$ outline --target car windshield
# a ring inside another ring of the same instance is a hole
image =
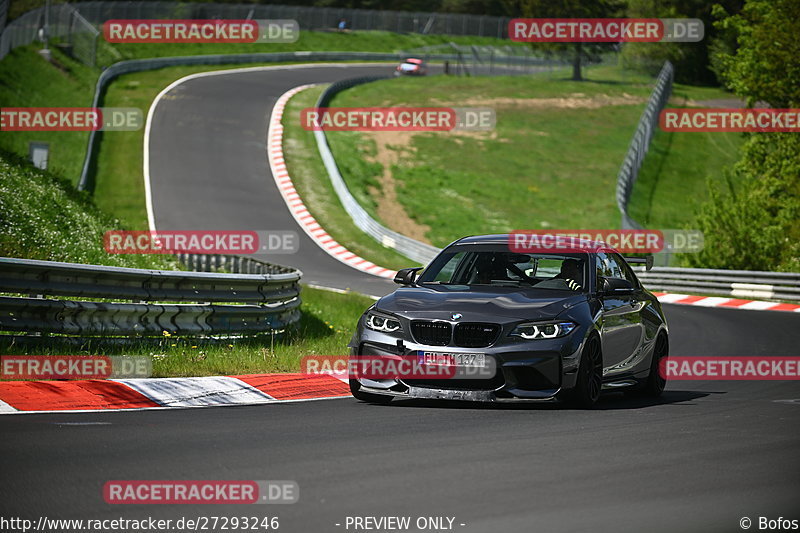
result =
[[[587,291],[587,266],[588,253],[564,254],[522,254],[510,252],[506,247],[487,248],[463,247],[456,247],[439,255],[419,277],[418,283],[423,284],[484,286],[535,287],[535,288],[570,291]]]

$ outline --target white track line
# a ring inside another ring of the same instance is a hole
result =
[[[205,77],[252,72],[276,70],[290,70],[310,68],[351,68],[355,66],[385,66],[386,63],[310,63],[306,64],[266,66],[244,67],[196,73],[185,76],[173,82],[160,92],[153,101],[148,111],[144,134],[143,161],[143,174],[149,230],[156,231],[156,224],[153,207],[150,168],[150,156],[149,151],[152,122],[155,111],[159,103],[165,95],[176,87],[187,81]]]
[[[277,401],[273,397],[259,390],[236,378],[224,376],[214,376],[212,377],[166,378],[131,379],[127,380],[113,380],[138,392],[153,401],[163,406],[189,407],[198,406],[245,405],[266,403]]]

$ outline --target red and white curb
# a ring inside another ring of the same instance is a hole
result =
[[[766,310],[777,311],[800,312],[800,305],[774,302],[747,300],[733,298],[719,297],[709,297],[671,293],[654,292],[653,294],[663,303],[686,305],[752,310]]]
[[[313,241],[334,258],[346,264],[363,272],[390,279],[394,278],[396,271],[384,268],[374,264],[351,252],[332,238],[320,225],[309,212],[298,194],[288,173],[283,155],[282,145],[283,127],[281,123],[285,106],[291,97],[301,91],[314,86],[310,84],[297,87],[286,92],[278,99],[272,111],[268,132],[267,154],[270,167],[277,186],[289,209],[298,224]]]
[[[267,404],[339,398],[351,396],[347,380],[328,375],[311,375],[287,373],[228,376],[110,380],[44,381],[10,381],[0,382],[0,414],[12,414],[58,412],[86,412],[245,405]]]

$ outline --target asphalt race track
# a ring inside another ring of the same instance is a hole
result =
[[[325,66],[244,72],[191,79],[172,89],[159,103],[153,118],[150,141],[150,173],[154,218],[159,230],[294,230],[300,234],[299,253],[290,255],[274,255],[267,260],[298,267],[303,271],[303,282],[343,289],[350,288],[366,294],[384,295],[392,290],[392,282],[373,276],[361,275],[350,267],[333,259],[307,236],[296,224],[277,189],[266,156],[266,138],[269,116],[276,101],[285,91],[304,84],[330,82],[353,77],[391,75],[394,66]]]
[[[749,517],[758,531],[758,517],[800,519],[800,384],[786,381],[670,382],[663,397],[654,403],[610,394],[593,411],[576,410],[556,405],[521,404],[498,406],[397,401],[388,406],[373,406],[346,399],[259,406],[74,414],[9,415],[0,417],[0,514],[6,517],[116,518],[278,515],[282,532],[344,532],[346,516],[451,516],[456,531],[706,532],[741,531],[740,518]],[[326,67],[236,74],[197,79],[178,87],[155,116],[152,142],[159,148],[152,155],[156,218],[159,229],[295,229],[273,183],[265,157],[266,115],[279,94],[299,84],[363,75],[376,69]],[[672,355],[748,355],[797,356],[800,314],[667,305]],[[301,500],[293,505],[255,506],[112,506],[102,500],[103,483],[117,479],[297,480]],[[392,286],[338,263],[305,238],[291,263],[305,271],[307,281],[382,295]]]

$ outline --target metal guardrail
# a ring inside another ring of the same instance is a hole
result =
[[[297,272],[294,268],[272,264],[245,256],[237,255],[209,254],[186,254],[178,253],[175,257],[189,269],[196,272],[215,272],[226,271],[231,273],[246,274],[283,274]]]
[[[685,268],[671,267],[656,267],[647,272],[639,268],[634,268],[643,284],[650,290],[661,290],[681,293],[723,295],[735,298],[800,301],[800,273],[787,273],[775,272]]]
[[[440,250],[434,246],[418,241],[387,228],[372,218],[358,202],[349,190],[339,171],[327,141],[324,131],[318,130],[314,134],[319,152],[333,187],[346,211],[352,219],[356,226],[385,247],[390,248],[421,264],[426,265],[436,256]],[[381,77],[362,77],[339,81],[332,84],[321,94],[316,107],[327,107],[334,96],[339,92],[358,85],[387,78]]]
[[[260,274],[227,274],[200,272],[162,271],[7,258],[0,258],[0,293],[26,294],[32,297],[0,296],[0,330],[81,335],[119,335],[158,336],[166,332],[172,335],[225,334],[249,334],[283,330],[300,319],[300,271],[284,267],[274,267],[280,272]],[[73,299],[51,299],[44,296],[69,296]],[[83,301],[87,298],[97,298],[110,301]]]
[[[674,75],[674,66],[666,60],[657,78],[656,84],[638,124],[637,128],[617,177],[616,199],[622,217],[621,228],[626,229],[642,229],[641,225],[628,215],[628,204],[643,161],[648,149],[658,123],[659,115],[666,104],[671,94]]]

